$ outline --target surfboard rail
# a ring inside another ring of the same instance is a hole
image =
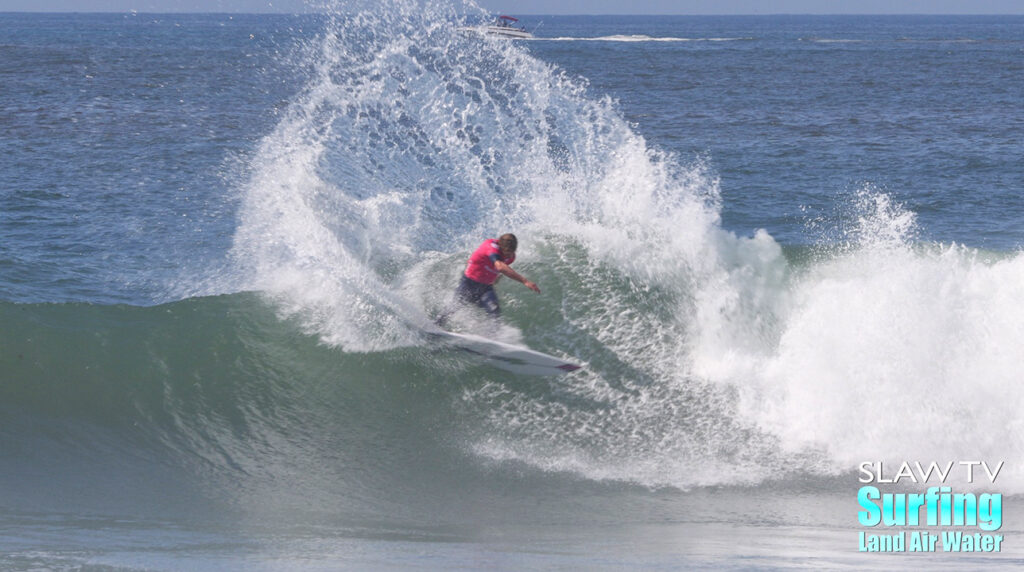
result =
[[[423,331],[425,335],[431,340],[477,356],[497,368],[519,374],[532,375],[559,375],[582,369],[581,365],[526,347],[494,340],[471,334],[449,332],[445,330],[436,329]]]

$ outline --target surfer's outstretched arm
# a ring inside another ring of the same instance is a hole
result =
[[[500,260],[496,260],[494,263],[496,269],[502,274],[521,283],[528,288],[540,294],[540,288],[533,282],[527,279],[515,271],[507,264]]]

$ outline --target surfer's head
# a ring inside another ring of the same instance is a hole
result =
[[[514,254],[517,248],[517,239],[515,235],[510,233],[506,233],[499,238],[498,243],[501,250],[508,254]]]

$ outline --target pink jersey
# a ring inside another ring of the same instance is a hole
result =
[[[495,261],[500,260],[506,264],[510,264],[516,259],[514,254],[508,257],[502,256],[498,241],[494,239],[487,239],[473,252],[469,259],[465,274],[468,279],[484,284],[494,284],[500,275],[495,266]]]

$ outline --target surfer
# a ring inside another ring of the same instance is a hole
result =
[[[535,292],[540,293],[538,286],[514,270],[509,266],[514,262],[517,245],[516,235],[508,233],[497,239],[487,239],[470,255],[466,268],[455,293],[456,300],[466,305],[477,305],[494,318],[500,317],[500,306],[493,286],[502,274],[521,283]],[[442,327],[453,310],[447,310],[436,320]]]

